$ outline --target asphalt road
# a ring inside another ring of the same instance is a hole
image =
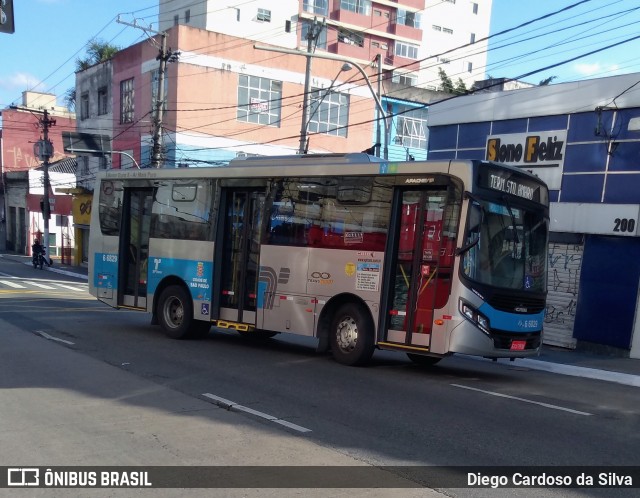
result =
[[[345,367],[314,351],[314,340],[281,335],[267,341],[250,341],[232,332],[214,331],[203,341],[177,341],[166,338],[145,313],[111,310],[84,293],[61,287],[51,290],[0,289],[0,329],[5,341],[0,366],[4,387],[12,389],[10,403],[0,403],[2,418],[28,419],[31,412],[42,428],[38,405],[53,406],[56,391],[83,407],[62,429],[61,448],[67,438],[81,463],[87,458],[105,465],[141,461],[150,464],[190,464],[198,454],[210,465],[225,464],[233,454],[250,465],[313,464],[316,458],[336,465],[543,466],[579,466],[606,470],[611,465],[640,466],[640,405],[637,388],[455,357],[442,360],[435,368],[421,369],[400,354],[377,351],[371,365],[363,368]],[[108,403],[139,412],[165,429],[176,427],[166,451],[161,441],[153,445],[153,425],[138,424],[129,432],[132,442],[141,437],[149,446],[128,446],[121,430],[131,419],[107,422],[87,408]],[[25,464],[60,465],[60,451],[36,440],[36,434],[12,448]],[[601,493],[597,490],[505,490],[503,496],[581,496]],[[103,453],[93,454],[81,445],[75,430],[112,440]],[[212,421],[238,431],[221,447],[208,438]],[[19,268],[1,262],[0,272],[28,282],[42,275],[29,267]],[[70,277],[37,280],[52,287],[87,285]],[[489,490],[439,489],[450,496],[486,496]],[[295,443],[294,453],[288,453],[287,444]],[[6,443],[0,451],[6,463]],[[29,408],[11,411],[15,404]],[[630,496],[627,489],[616,496]],[[124,457],[115,457],[125,447]]]

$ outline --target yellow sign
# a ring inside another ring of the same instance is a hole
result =
[[[74,197],[72,201],[72,211],[74,222],[76,224],[90,225],[91,215],[92,195],[85,194],[83,195],[79,195]]]

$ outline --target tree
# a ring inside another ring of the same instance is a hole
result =
[[[119,47],[100,40],[92,40],[87,44],[86,55],[84,58],[79,58],[75,60],[76,72],[85,70],[96,64],[104,62],[112,58],[120,49]],[[70,111],[74,111],[76,106],[76,92],[75,87],[71,87],[65,92],[64,99],[64,103]]]
[[[458,95],[466,94],[468,90],[467,89],[465,84],[460,77],[455,85],[455,87],[451,79],[442,68],[438,69],[439,76],[441,80],[442,90],[446,92],[451,94]]]
[[[100,40],[93,40],[88,43],[85,57],[76,59],[76,71],[81,71],[87,69],[92,66],[110,59],[121,49],[119,47]]]
[[[453,84],[451,80],[446,73],[442,68],[438,68],[438,73],[441,80],[442,90],[445,92],[450,93],[454,93],[454,88]]]

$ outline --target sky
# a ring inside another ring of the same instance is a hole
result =
[[[547,78],[553,78],[553,84],[640,71],[640,38],[630,42],[624,41],[640,35],[640,0],[493,0],[491,33],[486,74],[493,77],[519,78],[534,85]],[[139,25],[157,27],[158,0],[14,0],[16,33],[10,34],[0,33],[0,109],[12,104],[20,105],[23,91],[32,90],[53,93],[59,96],[58,103],[62,105],[65,92],[74,85],[75,60],[84,56],[87,43],[94,38],[123,48],[147,38],[143,30],[117,23],[115,18],[131,23],[136,20]],[[423,14],[423,25],[428,27],[427,9]],[[224,5],[233,5],[244,0],[227,0]],[[518,26],[543,16],[548,16],[525,26]],[[510,29],[507,34],[495,34]],[[585,57],[580,57],[590,52],[597,52]],[[605,50],[598,51],[610,45],[615,45]],[[482,9],[483,0],[477,0]]]

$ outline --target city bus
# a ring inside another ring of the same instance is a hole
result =
[[[549,207],[548,187],[536,176],[519,168],[484,161],[460,160],[392,162],[360,153],[245,158],[232,160],[228,166],[169,169],[104,170],[96,179],[91,217],[89,268],[90,293],[111,307],[151,313],[151,321],[174,339],[206,337],[212,328],[227,329],[251,338],[269,338],[283,332],[316,338],[318,351],[331,353],[337,362],[353,366],[367,363],[376,349],[402,352],[419,365],[431,365],[453,353],[493,358],[517,358],[537,355],[541,347],[546,296]]]

